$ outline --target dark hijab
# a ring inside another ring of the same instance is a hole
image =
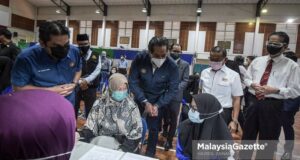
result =
[[[206,119],[201,123],[193,123],[188,119],[182,122],[179,126],[179,143],[183,151],[184,155],[188,157],[192,157],[192,141],[195,140],[230,140],[230,143],[232,139],[231,135],[223,118],[218,112],[222,109],[222,107],[218,100],[213,96],[209,94],[200,94],[192,96],[194,99],[197,106],[198,111],[200,114],[201,119]],[[212,115],[216,115],[213,118]],[[216,114],[211,113],[217,113]]]
[[[11,95],[0,96],[0,160],[27,159],[42,159],[44,158],[48,160],[65,160],[69,159],[75,140],[75,119],[74,110],[71,104],[63,97],[53,92],[38,90],[28,90],[14,93]]]

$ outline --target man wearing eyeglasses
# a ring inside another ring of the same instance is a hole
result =
[[[15,91],[36,89],[40,89],[52,91],[57,93],[65,97],[74,105],[75,103],[75,87],[78,82],[81,75],[81,62],[79,54],[79,51],[76,47],[69,44],[69,31],[67,27],[58,22],[44,22],[39,28],[39,38],[40,44],[23,50],[21,54],[17,58],[14,66],[12,72],[12,83],[14,87]]]
[[[269,55],[256,58],[249,67],[245,79],[245,83],[249,90],[250,94],[248,97],[249,105],[246,111],[243,136],[241,140],[250,140],[255,141],[259,136],[259,143],[265,143],[265,140],[270,140],[265,150],[256,152],[256,159],[272,159],[277,148],[277,144],[281,130],[281,115],[284,99],[295,98],[300,95],[299,86],[299,77],[300,77],[298,64],[282,55],[283,51],[288,47],[289,41],[289,36],[284,32],[273,32],[268,38],[268,42],[266,47]],[[252,155],[252,151],[243,151],[240,156],[244,159],[249,159]],[[247,143],[249,142],[243,141]]]
[[[77,91],[76,96],[75,113],[77,118],[79,107],[80,109],[80,101],[83,100],[85,105],[85,117],[86,119],[96,99],[96,94],[100,79],[99,76],[101,69],[101,57],[90,49],[90,45],[89,38],[87,34],[78,34],[77,37],[77,42],[82,62],[82,75],[80,81],[79,79],[79,84],[80,86],[78,92]]]

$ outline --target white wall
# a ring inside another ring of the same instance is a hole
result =
[[[26,0],[10,0],[10,8],[12,12],[13,13],[27,18],[34,19],[35,19],[36,15],[36,7],[31,4]]]

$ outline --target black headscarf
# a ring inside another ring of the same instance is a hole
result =
[[[193,123],[188,119],[183,122],[179,125],[179,143],[183,151],[184,155],[188,157],[192,157],[192,140],[227,140],[232,141],[232,137],[222,116],[219,114],[215,116],[211,117],[213,112],[217,114],[219,110],[220,111],[222,107],[218,100],[213,96],[209,94],[199,94],[193,96],[199,112],[201,119],[206,119],[202,123]],[[212,118],[207,119],[208,117]]]

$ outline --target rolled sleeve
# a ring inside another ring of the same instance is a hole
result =
[[[32,72],[30,65],[30,63],[23,57],[18,57],[13,67],[12,72],[11,78],[12,84],[16,86],[20,86],[21,87],[29,84],[31,78]]]

